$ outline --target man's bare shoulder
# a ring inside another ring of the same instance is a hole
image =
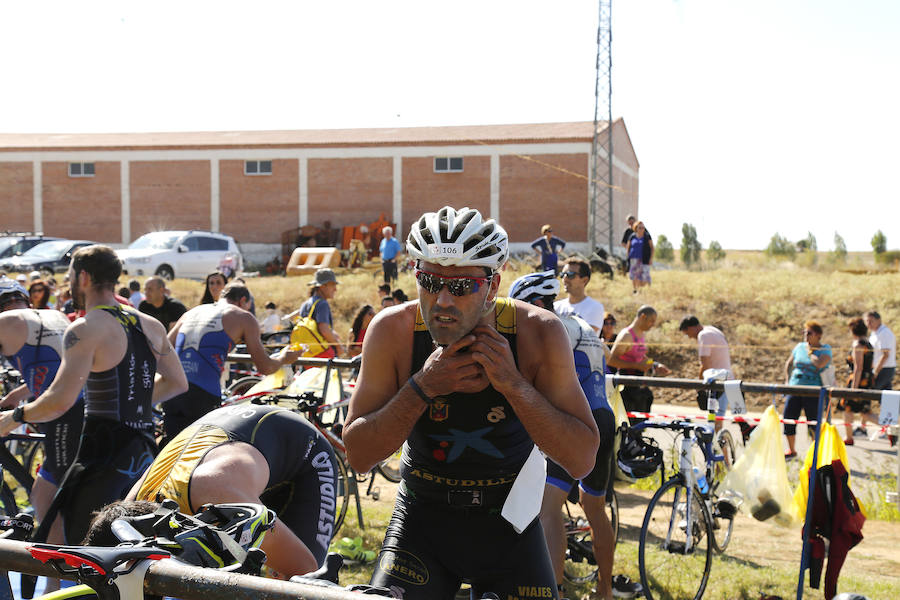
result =
[[[369,327],[378,324],[378,329],[385,330],[406,330],[411,332],[414,326],[417,314],[418,304],[418,300],[412,300],[402,304],[384,308],[377,313]]]
[[[516,311],[517,333],[529,333],[534,332],[538,334],[543,331],[554,329],[561,327],[561,323],[556,314],[549,310],[518,300],[514,300]]]

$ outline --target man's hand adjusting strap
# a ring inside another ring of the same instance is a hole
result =
[[[407,383],[417,394],[426,404],[431,405],[435,403],[435,399],[428,396],[414,380],[413,376],[410,376]]]

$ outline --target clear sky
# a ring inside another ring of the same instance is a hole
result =
[[[598,3],[585,0],[368,1],[180,2],[4,2],[0,8],[0,51],[4,57],[0,103],[0,132],[107,132],[287,129],[515,123],[592,120]],[[624,117],[640,162],[640,216],[656,236],[663,232],[678,246],[682,222],[694,224],[704,245],[714,238],[726,248],[763,248],[776,231],[795,241],[813,232],[821,249],[830,249],[836,230],[852,250],[869,250],[872,233],[882,228],[892,249],[900,246],[900,195],[894,174],[900,154],[900,1],[886,0],[613,0],[613,115]]]

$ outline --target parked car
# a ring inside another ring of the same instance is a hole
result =
[[[45,274],[58,273],[63,273],[67,271],[74,251],[81,247],[91,245],[96,242],[84,240],[72,240],[59,239],[51,241],[46,241],[36,245],[21,255],[3,259],[0,263],[0,268],[9,271],[26,272],[39,271]]]
[[[116,251],[123,264],[123,272],[131,276],[143,276],[156,275],[169,280],[175,277],[194,278],[202,278],[221,267],[225,270],[239,273],[243,266],[243,260],[235,240],[230,236],[215,232],[191,230],[192,231],[160,231],[147,233],[136,240],[126,249]]]
[[[57,240],[62,238],[49,236],[45,236],[41,234],[21,233],[2,233],[0,236],[0,261],[7,258],[22,254],[33,247],[43,242]]]

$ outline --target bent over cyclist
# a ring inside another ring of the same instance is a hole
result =
[[[576,373],[600,433],[600,442],[593,470],[578,482],[554,461],[547,458],[547,475],[541,511],[541,520],[554,569],[557,585],[561,589],[563,576],[566,542],[560,510],[577,482],[580,489],[580,502],[591,528],[592,548],[599,572],[597,597],[603,600],[610,600],[614,593],[618,597],[633,597],[640,589],[623,576],[612,577],[615,541],[611,524],[605,510],[607,492],[611,486],[611,465],[615,433],[615,418],[606,396],[605,373],[607,347],[588,323],[575,314],[558,316],[566,329],[573,353]],[[553,270],[521,276],[510,287],[509,297],[553,311],[554,301],[560,290],[560,285]]]
[[[412,225],[407,242],[408,255],[417,261],[416,274],[419,300],[379,313],[369,326],[363,347],[362,369],[350,403],[344,437],[351,466],[363,473],[404,444],[401,486],[371,584],[392,588],[405,599],[452,598],[463,578],[470,581],[476,598],[484,592],[525,599],[557,597],[555,581],[538,515],[543,483],[543,460],[535,444],[578,479],[592,470],[599,435],[576,376],[565,330],[555,316],[525,303],[497,297],[501,269],[508,256],[507,233],[493,220],[483,220],[478,210],[445,208],[425,215]],[[513,494],[513,482],[525,470]]]
[[[128,498],[158,502],[167,498],[177,501],[182,512],[193,514],[205,503],[249,502],[262,504],[275,511],[278,517],[274,528],[266,535],[261,546],[268,556],[267,563],[283,577],[308,573],[322,564],[334,532],[336,470],[332,448],[325,438],[302,416],[283,408],[246,403],[216,409],[185,429],[165,446],[142,478],[129,493]]]
[[[240,282],[231,282],[224,287],[218,302],[198,306],[185,313],[172,328],[168,335],[170,341],[174,346],[188,379],[189,387],[187,392],[164,403],[163,435],[162,447],[183,429],[221,404],[221,377],[228,352],[239,342],[244,341],[251,357],[258,370],[264,374],[269,374],[299,358],[302,353],[285,350],[271,357],[267,354],[261,342],[258,322],[249,311],[251,298],[248,288]]]
[[[37,541],[43,541],[57,509],[62,516],[67,543],[77,543],[84,537],[93,512],[112,501],[123,498],[156,454],[150,405],[182,392],[188,387],[183,370],[167,339],[165,330],[157,320],[116,303],[113,291],[121,272],[121,263],[112,248],[94,244],[76,251],[68,268],[74,304],[87,313],[70,324],[64,335],[62,363],[55,379],[35,401],[16,410],[0,414],[0,435],[4,435],[23,422],[43,423],[57,419],[73,406],[84,387],[84,421],[80,443],[74,462],[66,473],[44,521],[35,536]]]
[[[60,311],[32,309],[28,293],[22,285],[11,279],[0,278],[0,351],[20,372],[25,382],[0,400],[0,409],[14,409],[27,400],[38,397],[56,377],[63,356],[63,336],[70,322]],[[38,428],[46,436],[43,443],[44,457],[32,487],[30,497],[38,522],[42,521],[63,476],[75,458],[84,418],[84,404],[80,392],[75,403],[59,418],[40,424]],[[47,540],[52,543],[63,543],[62,520],[57,520]]]

